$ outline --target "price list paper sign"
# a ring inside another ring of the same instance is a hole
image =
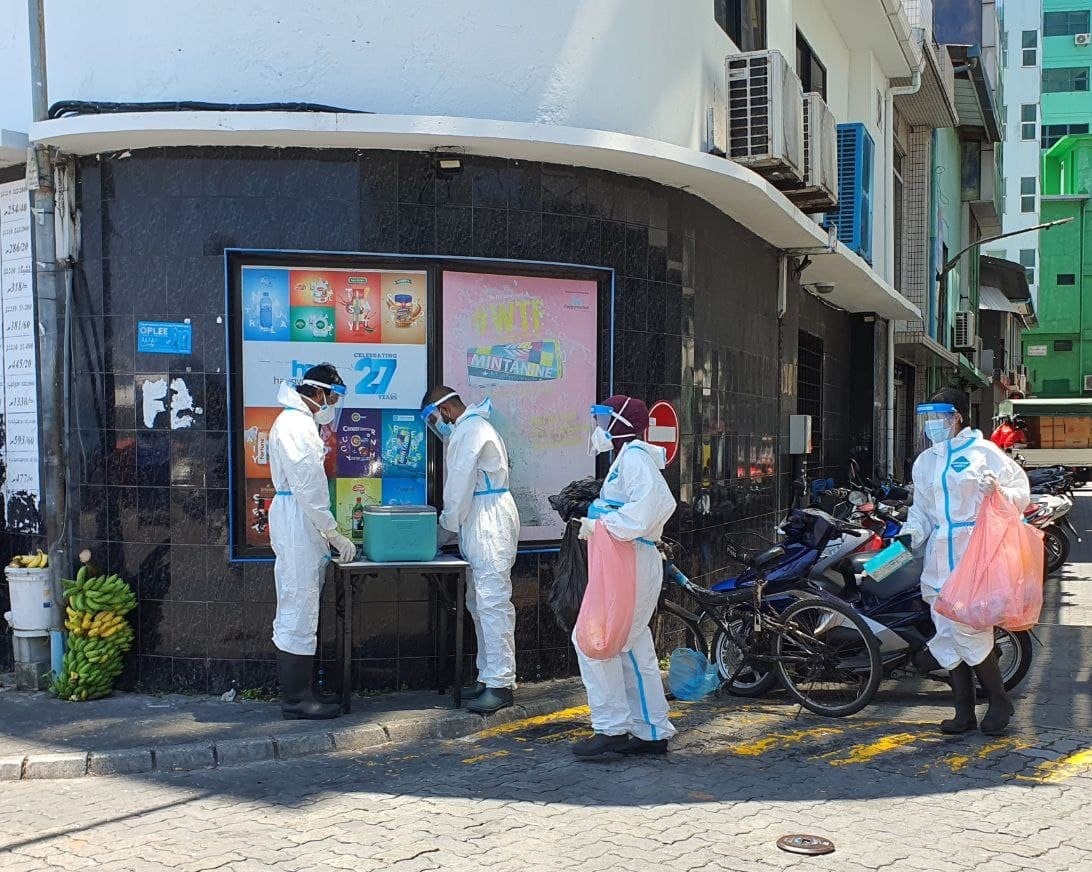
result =
[[[0,310],[2,314],[3,375],[0,431],[3,435],[4,473],[3,489],[6,525],[9,530],[31,533],[40,533],[40,463],[38,443],[38,399],[36,337],[34,310],[30,213],[28,191],[24,180],[0,184]]]

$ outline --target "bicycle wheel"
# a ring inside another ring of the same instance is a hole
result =
[[[837,601],[814,598],[798,601],[785,610],[777,620],[782,625],[776,634],[774,649],[777,671],[786,691],[800,704],[814,713],[829,717],[843,717],[859,712],[873,699],[881,680],[882,668],[878,642],[861,617],[849,607]]]
[[[700,618],[687,611],[684,607],[670,600],[663,599],[653,619],[652,631],[657,650],[667,656],[676,648],[683,647],[698,651],[704,655],[709,656],[708,638],[700,623]]]
[[[749,648],[752,631],[753,611],[737,611],[726,619],[730,634],[719,628],[712,642],[711,660],[716,664],[722,681],[728,681],[739,667],[744,648]],[[749,665],[740,670],[735,679],[727,688],[734,695],[751,698],[764,696],[777,685],[778,677],[772,667]]]

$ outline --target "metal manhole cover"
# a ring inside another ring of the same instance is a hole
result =
[[[804,834],[793,834],[781,837],[777,842],[777,846],[782,850],[793,853],[807,855],[820,855],[832,853],[835,849],[834,843],[823,837]]]

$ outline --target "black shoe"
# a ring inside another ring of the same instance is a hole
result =
[[[668,749],[668,739],[650,740],[645,740],[634,736],[630,736],[627,744],[620,748],[618,752],[625,755],[663,755],[667,753]]]
[[[314,656],[298,655],[278,651],[278,667],[281,689],[281,709],[283,719],[329,719],[338,717],[341,713],[341,705],[337,703],[324,703],[315,698],[311,686]]]
[[[578,741],[572,745],[572,752],[576,757],[587,758],[599,756],[604,754],[620,752],[629,744],[631,737],[627,734],[614,736],[596,733],[589,738]]]
[[[1006,691],[995,651],[991,651],[990,655],[975,668],[975,673],[987,694],[989,705],[987,712],[981,723],[982,734],[992,736],[1002,735],[1007,729],[1010,720],[1014,712],[1014,706]]]
[[[973,730],[978,726],[975,711],[975,701],[974,678],[971,668],[966,663],[961,663],[954,667],[949,673],[955,699],[955,717],[941,722],[940,729],[945,734],[961,734]]]
[[[513,705],[513,693],[511,688],[487,688],[480,695],[466,706],[468,711],[483,714],[491,714],[502,709]]]
[[[471,686],[463,687],[461,691],[461,698],[464,704],[469,701],[477,699],[488,689],[484,683],[479,681]]]

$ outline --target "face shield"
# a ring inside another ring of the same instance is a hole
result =
[[[320,400],[313,398],[305,397],[305,401],[313,407],[315,422],[321,426],[333,426],[336,430],[337,418],[340,411],[339,405],[340,399],[346,395],[346,386],[339,384],[330,384],[311,379],[304,379],[299,382],[300,386],[310,386],[318,388],[328,393]]]
[[[589,436],[588,453],[592,456],[611,450],[613,446],[613,440],[622,437],[613,435],[612,430],[616,422],[620,422],[631,428],[631,424],[622,414],[629,402],[628,398],[620,410],[616,412],[611,405],[599,404],[593,405],[590,410],[592,418],[592,429]]]
[[[960,422],[960,416],[953,405],[941,403],[928,403],[917,406],[916,415],[917,443],[919,453],[926,450],[935,444],[946,441],[957,434]]]
[[[451,392],[425,407],[420,413],[420,418],[434,435],[442,441],[446,441],[450,435],[453,425],[443,419],[439,406],[449,400],[458,396],[457,392]]]

